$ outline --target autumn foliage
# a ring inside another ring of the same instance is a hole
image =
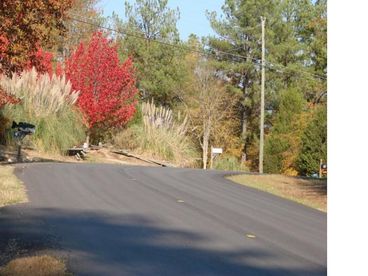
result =
[[[10,75],[15,72],[21,72],[22,70],[31,66],[35,66],[40,73],[45,68],[37,66],[41,64],[38,59],[43,57],[40,52],[40,47],[47,49],[55,46],[55,38],[62,36],[66,30],[63,21],[67,12],[72,6],[73,0],[0,0],[0,63],[1,65],[0,72]]]
[[[30,55],[29,60],[25,65],[25,69],[29,69],[30,70],[33,66],[37,71],[39,73],[47,73],[51,76],[53,72],[52,62],[53,56],[53,54],[49,52],[43,50],[42,48],[38,47],[36,51]]]
[[[108,128],[108,127],[123,126],[134,115],[136,106],[136,95],[137,91],[134,70],[132,60],[129,58],[121,65],[118,58],[117,49],[101,32],[96,32],[88,43],[81,43],[74,53],[70,57],[66,62],[65,70],[67,78],[71,81],[73,89],[80,91],[80,95],[77,104],[83,113],[84,121],[88,129],[90,129],[97,125]]]
[[[4,106],[6,104],[15,104],[19,103],[20,100],[16,98],[15,97],[8,94],[0,87],[0,108]]]

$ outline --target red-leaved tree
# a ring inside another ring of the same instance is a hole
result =
[[[47,73],[52,76],[53,70],[52,64],[53,54],[50,52],[45,51],[40,47],[35,48],[37,49],[34,53],[30,54],[29,61],[25,64],[25,69],[30,69],[33,67],[35,67],[38,73]]]
[[[136,97],[137,92],[135,74],[132,61],[129,57],[124,63],[120,64],[117,52],[117,47],[100,32],[95,32],[88,43],[81,43],[72,55],[66,61],[65,70],[67,78],[71,81],[74,90],[79,90],[80,94],[77,103],[83,114],[84,121],[88,129],[87,138],[87,145],[89,142],[89,135],[92,128],[96,126],[107,128],[123,126],[135,114],[137,100]]]

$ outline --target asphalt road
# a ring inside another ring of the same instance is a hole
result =
[[[233,183],[224,179],[225,173],[216,171],[88,164],[32,164],[17,167],[17,176],[26,183],[30,203],[0,208],[0,265],[16,254],[40,254],[44,252],[58,255],[65,259],[70,271],[76,275],[248,275],[327,275],[327,221],[326,214],[281,198]]]

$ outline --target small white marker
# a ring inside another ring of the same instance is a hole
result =
[[[252,234],[246,234],[246,237],[249,238],[253,239],[257,237],[256,236]]]
[[[184,201],[180,199],[178,199],[177,202],[180,203],[184,203]]]

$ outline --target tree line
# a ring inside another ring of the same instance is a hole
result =
[[[216,35],[199,38],[193,34],[185,41],[180,39],[177,23],[180,17],[180,10],[168,8],[167,0],[139,0],[125,3],[125,19],[120,18],[116,13],[106,19],[96,8],[97,0],[77,0],[49,1],[34,0],[25,2],[5,0],[0,5],[0,41],[1,74],[8,76],[34,66],[39,72],[53,72],[65,75],[71,81],[73,88],[81,93],[77,104],[81,110],[86,132],[92,140],[107,139],[118,131],[125,131],[142,120],[139,109],[139,103],[153,100],[155,104],[171,109],[177,114],[186,114],[189,119],[187,135],[192,142],[192,147],[201,155],[202,165],[206,169],[211,145],[224,148],[224,153],[218,161],[226,163],[232,160],[239,165],[238,169],[258,170],[261,62],[261,16],[266,17],[266,110],[264,172],[294,175],[310,175],[317,172],[320,160],[327,161],[327,1],[295,0],[224,0],[221,16],[211,11],[205,13]]]

